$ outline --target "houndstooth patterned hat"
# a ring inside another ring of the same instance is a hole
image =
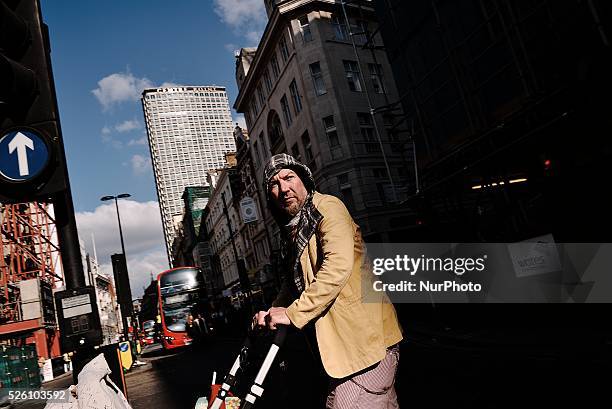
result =
[[[311,170],[305,165],[298,161],[290,155],[282,153],[271,157],[264,169],[264,189],[266,193],[266,198],[270,201],[270,183],[272,178],[282,169],[290,169],[296,172],[309,193],[315,190],[315,182]]]

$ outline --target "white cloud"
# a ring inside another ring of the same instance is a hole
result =
[[[153,87],[153,83],[148,78],[137,78],[130,72],[118,73],[114,73],[98,81],[98,88],[91,91],[98,100],[106,112],[112,105],[127,101],[135,101],[139,99],[144,89]]]
[[[224,47],[227,51],[233,54],[235,53],[235,52],[239,47],[232,43],[227,43],[229,44],[225,44]]]
[[[144,136],[138,139],[132,139],[128,141],[127,145],[130,146],[142,146],[147,145],[147,138],[148,137]]]
[[[215,13],[220,17],[222,22],[226,24],[238,34],[243,36],[253,43],[257,43],[260,38],[267,21],[267,16],[265,11],[264,2],[261,0],[213,0]]]
[[[139,121],[135,119],[131,120],[127,120],[123,122],[118,124],[115,126],[115,130],[121,133],[128,132],[136,129],[140,129],[141,125]]]
[[[112,136],[114,132],[125,133],[142,128],[141,124],[138,120],[134,119],[132,120],[127,120],[117,124],[112,128],[105,126],[101,132],[101,137],[103,142],[109,144],[116,149],[121,149],[124,147],[124,142]],[[139,138],[133,138],[127,141],[125,145],[130,146],[143,146],[147,145],[147,136],[145,135]],[[142,157],[132,160],[132,163],[141,164],[142,160]]]
[[[131,161],[132,170],[136,174],[142,174],[146,173],[151,170],[151,159],[142,155],[137,154],[132,156]]]
[[[148,284],[151,271],[156,274],[168,268],[167,259],[159,209],[157,202],[139,202],[131,200],[119,200],[119,207],[130,275],[132,291],[134,298],[142,294],[142,286]],[[95,236],[96,250],[99,262],[102,266],[104,272],[112,276],[112,268],[110,264],[110,254],[120,253],[121,249],[115,204],[111,201],[100,205],[93,212],[77,212],[76,217],[79,235],[89,253],[94,255],[91,240],[92,232]]]
[[[260,31],[248,31],[248,32],[244,34],[244,37],[253,44],[258,44],[260,40],[263,33]]]

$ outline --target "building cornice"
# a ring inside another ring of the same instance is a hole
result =
[[[147,88],[143,90],[141,95],[143,96],[149,93],[166,92],[174,92],[197,91],[218,91],[227,92],[226,87],[222,86],[212,85],[189,86],[183,85],[178,85],[171,87],[163,87]]]

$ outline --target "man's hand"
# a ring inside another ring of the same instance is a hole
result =
[[[291,322],[289,318],[286,313],[286,308],[280,307],[271,307],[267,312],[267,316],[265,316],[265,320],[267,321],[267,325],[269,329],[276,330],[276,325],[291,325]]]
[[[259,311],[259,312],[255,314],[252,320],[252,327],[250,328],[254,329],[260,327],[265,327],[268,314],[268,312],[266,311]]]

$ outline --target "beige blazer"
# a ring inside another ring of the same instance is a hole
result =
[[[375,302],[362,302],[362,284],[367,292],[372,289],[372,270],[366,260],[360,229],[354,222],[344,204],[336,197],[315,192],[312,203],[323,216],[316,233],[311,238],[300,258],[306,288],[297,300],[290,301],[288,287],[283,287],[273,306],[288,306],[286,313],[293,325],[300,329],[314,320],[319,350],[325,370],[332,378],[343,378],[375,364],[385,358],[386,348],[399,342],[402,336],[395,309],[384,293],[370,293],[367,299]]]

